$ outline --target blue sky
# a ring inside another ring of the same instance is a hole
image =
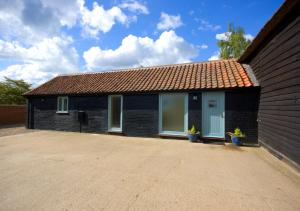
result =
[[[0,78],[6,76],[19,79],[23,79],[31,83],[35,86],[59,74],[66,74],[75,72],[94,71],[102,71],[123,68],[195,61],[204,61],[218,58],[217,39],[223,39],[229,22],[233,22],[237,26],[242,26],[245,30],[248,39],[252,39],[283,2],[283,0],[239,1],[191,1],[153,0],[149,1],[127,0],[96,1],[84,0],[0,0]]]

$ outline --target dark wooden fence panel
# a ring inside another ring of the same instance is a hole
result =
[[[26,118],[26,105],[0,105],[0,125],[4,125],[19,124],[25,124]]]

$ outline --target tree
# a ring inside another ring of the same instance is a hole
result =
[[[26,83],[24,80],[14,80],[7,77],[4,77],[5,80],[1,82],[0,83],[0,104],[19,104],[17,105],[25,104],[26,102],[25,98],[21,95],[24,93],[30,90],[31,84]]]
[[[230,23],[228,26],[228,32],[225,33],[225,38],[222,39],[218,41],[218,45],[220,49],[220,58],[225,59],[236,58],[236,59],[240,57],[251,42],[250,40],[245,38],[245,33],[243,28],[241,27],[234,27],[234,25]]]

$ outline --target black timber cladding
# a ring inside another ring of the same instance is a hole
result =
[[[68,131],[79,131],[80,128],[76,113],[80,110],[85,111],[86,115],[86,120],[82,127],[82,132],[106,133],[108,129],[108,96],[69,96],[69,114],[60,114],[56,113],[57,100],[57,96],[48,96],[29,98],[28,103],[34,107],[33,117],[34,117],[33,127],[39,129],[46,129]],[[123,134],[130,136],[157,136],[159,132],[159,93],[153,93],[151,94],[129,94],[123,95]],[[244,89],[230,90],[225,91],[225,131],[233,131],[235,127],[240,127],[247,135],[247,142],[256,143],[257,131],[257,106],[258,90],[253,88]],[[202,124],[202,92],[192,92],[188,93],[188,127],[191,128],[194,124],[201,132]],[[198,96],[196,100],[193,99],[194,96]]]
[[[245,142],[255,144],[257,143],[257,130],[258,126],[257,119],[257,114],[259,102],[259,89],[251,89],[247,90],[234,90],[225,92],[225,131],[230,132],[228,131],[233,131],[236,127],[240,128],[245,135],[246,133]],[[230,139],[228,135],[226,135],[226,139],[229,141]]]
[[[158,124],[159,118],[158,108],[159,94],[135,94],[133,95],[123,95],[123,130],[124,134],[131,136],[156,136],[159,132],[159,128]]]
[[[47,129],[67,131],[79,131],[80,126],[77,117],[77,113],[80,109],[86,112],[86,120],[82,126],[82,132],[89,132],[102,133],[107,131],[107,96],[86,96],[82,97],[78,96],[69,96],[69,114],[62,114],[56,113],[57,105],[57,96],[45,96],[43,97],[39,97],[29,98],[29,102],[34,107],[33,111],[34,115],[33,128],[40,129]]]
[[[299,13],[300,9],[298,3],[298,9],[289,14],[279,28],[274,33],[273,37],[259,52],[252,56],[249,62],[261,86],[261,92],[258,117],[259,118],[258,127],[258,140],[276,151],[282,154],[294,162],[299,166],[300,164],[300,20]]]

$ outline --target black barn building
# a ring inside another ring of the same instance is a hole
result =
[[[28,128],[89,132],[98,133],[119,133],[131,136],[186,136],[188,128],[194,125],[200,130],[202,138],[226,139],[226,131],[233,131],[236,126],[246,133],[246,143],[260,143],[282,158],[286,159],[299,168],[300,162],[300,15],[300,0],[287,0],[265,25],[239,60],[223,60],[207,62],[170,65],[132,69],[99,73],[91,73],[59,76],[25,94],[28,100]],[[78,121],[80,116],[84,117],[82,122]]]

